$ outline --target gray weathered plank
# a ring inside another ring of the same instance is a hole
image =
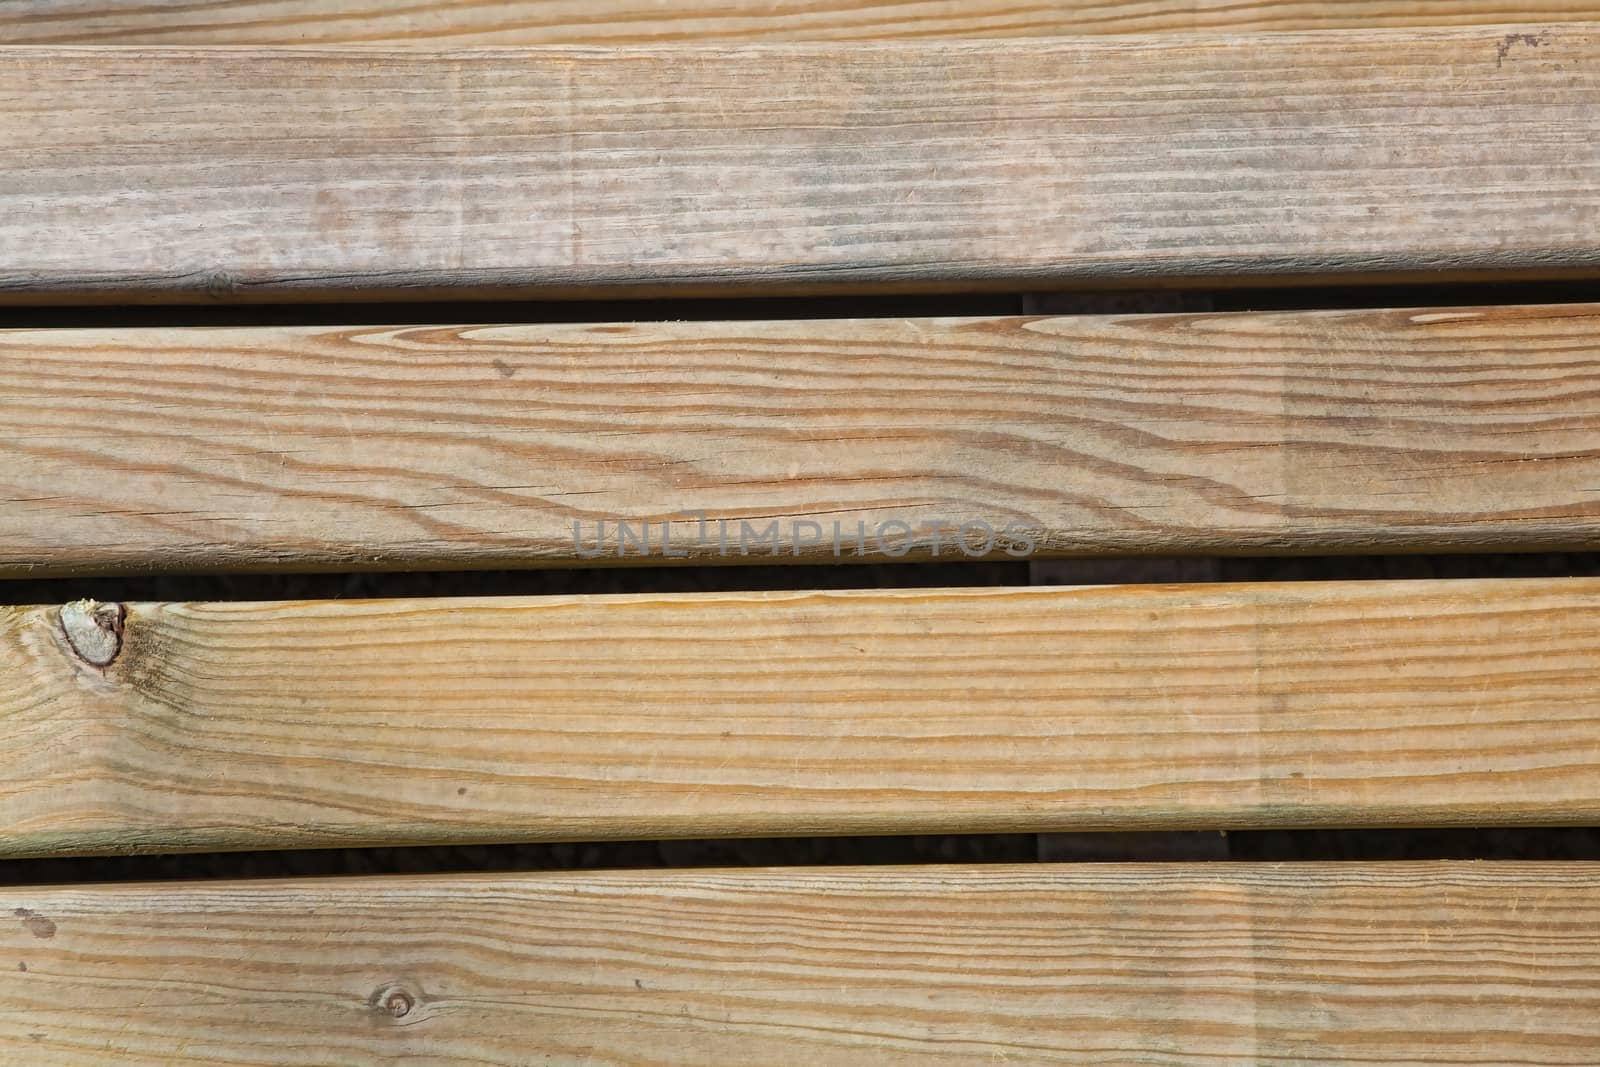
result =
[[[454,51],[17,47],[0,63],[0,300],[251,299],[787,291],[1304,279],[1593,274],[1600,253],[1600,32],[1578,25],[1262,35],[775,46]]]

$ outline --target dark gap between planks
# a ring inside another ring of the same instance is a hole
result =
[[[968,863],[1483,860],[1600,860],[1600,828],[1549,828],[1213,831],[723,839],[407,847],[0,860],[0,886],[101,882],[576,870]]]
[[[1600,552],[1588,553],[1293,557],[1063,559],[1028,562],[964,562],[908,564],[817,564],[590,568],[513,570],[333,573],[280,573],[0,579],[0,605],[62,604],[85,598],[109,602],[148,601],[245,601],[538,595],[773,591],[1153,583],[1349,580],[1600,577]]]
[[[0,307],[0,328],[58,328],[139,326],[348,325],[442,323],[552,323],[995,316],[1029,314],[1124,314],[1220,311],[1263,311],[1578,303],[1600,301],[1600,281],[1276,287],[1208,290],[1163,289],[1159,290],[912,294],[824,297],[689,298],[666,300],[387,302],[312,304]]]

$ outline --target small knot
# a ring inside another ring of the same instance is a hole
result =
[[[215,270],[204,275],[204,288],[208,296],[216,300],[222,300],[234,295],[238,287],[236,280],[227,271]]]
[[[376,1013],[396,1020],[406,1018],[416,1008],[416,997],[403,987],[396,985],[386,985],[375,991],[370,999],[369,1004]]]
[[[101,668],[109,666],[121,652],[126,613],[124,605],[85,599],[65,605],[60,611],[60,627],[74,654],[85,663]]]

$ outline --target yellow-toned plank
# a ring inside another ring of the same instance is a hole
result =
[[[1600,32],[1583,24],[1306,34],[853,44],[425,51],[398,49],[13,48],[0,68],[0,298],[9,302],[527,295],[874,290],[1364,278],[1592,275],[1600,266]]]
[[[16,44],[106,44],[127,45],[376,43],[430,45],[608,45],[690,41],[753,42],[941,37],[995,37],[1167,32],[1358,29],[1395,26],[1445,26],[1594,19],[1596,11],[1587,0],[1128,0],[784,0],[425,0],[389,5],[366,0],[144,0],[136,5],[105,0],[12,0],[0,6],[0,40]]]
[[[1142,1063],[1179,1067],[1274,1064],[1591,1065],[1600,1037],[1600,867],[1596,864],[1087,865],[627,872],[0,889],[0,1059],[16,1064],[270,1067],[407,1062],[502,1065],[599,1063],[654,1067],[718,1064],[917,1065]]]
[[[471,567],[586,562],[818,560],[1124,553],[1566,549],[1600,545],[1600,417],[1592,396],[1600,375],[1600,309],[1580,306],[1099,318],[529,326],[0,331],[0,575],[250,568]]]
[[[1600,580],[1579,579],[575,597],[6,609],[0,620],[0,852],[16,854],[575,838],[1282,826],[1588,824],[1600,817]]]

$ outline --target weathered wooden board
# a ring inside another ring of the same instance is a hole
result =
[[[337,1063],[705,1065],[1148,1064],[1171,1067],[1317,1063],[1533,1066],[1593,1064],[1600,1028],[1600,865],[1563,863],[1086,865],[621,872],[0,889],[0,1058],[15,1064],[281,1067]]]
[[[395,5],[366,0],[149,0],[134,5],[105,0],[10,0],[0,5],[0,41],[15,44],[104,44],[123,45],[388,43],[446,45],[631,45],[672,41],[753,42],[971,36],[994,37],[1169,32],[1359,29],[1393,26],[1541,23],[1593,19],[1597,10],[1586,0],[1115,0],[871,0],[842,4],[811,0],[482,0],[472,3],[432,0]]]
[[[0,332],[0,575],[259,568],[463,567],[581,562],[839,560],[1021,554],[1561,549],[1600,546],[1600,306],[1095,318],[466,327],[58,330]]]
[[[14,48],[0,65],[0,297],[12,301],[254,299],[792,291],[1352,278],[1593,275],[1600,256],[1600,31],[1575,23],[1535,28],[1411,29],[1352,33],[723,47],[507,50]]]
[[[231,604],[5,609],[0,618],[0,853],[16,855],[366,844],[690,836],[1388,825],[1591,824],[1600,812],[1600,580],[1577,579],[513,598]]]

